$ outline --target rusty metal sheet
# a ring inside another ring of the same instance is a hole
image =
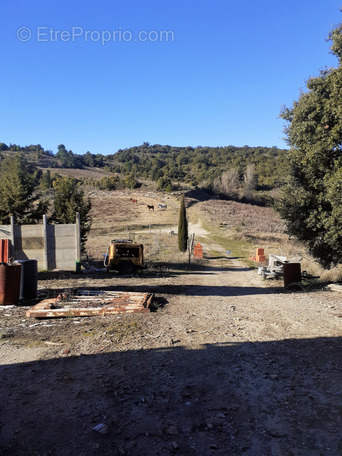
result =
[[[9,239],[0,239],[0,263],[8,263],[9,259],[9,241],[10,243]]]
[[[149,293],[125,292],[106,292],[102,291],[94,292],[90,292],[85,290],[81,290],[75,295],[68,296],[64,294],[52,299],[46,299],[29,309],[26,313],[26,317],[43,318],[52,318],[92,316],[98,316],[122,313],[126,313],[149,312],[151,303],[153,299],[153,294]]]

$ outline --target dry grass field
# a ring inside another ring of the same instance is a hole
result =
[[[78,169],[56,168],[44,168],[44,172],[49,170],[53,174],[57,174],[63,176],[73,177],[80,178],[98,180],[102,179],[104,177],[108,177],[112,176],[112,173],[106,171],[100,168],[90,168]]]
[[[180,193],[165,194],[144,189],[108,191],[92,189],[86,189],[86,196],[92,200],[91,214],[93,221],[86,248],[88,256],[92,261],[101,261],[112,239],[130,238],[138,242],[144,243],[146,262],[152,266],[155,263],[176,263],[187,262],[187,255],[178,252],[177,243],[177,236],[169,236],[170,230],[177,232],[180,200]],[[215,244],[230,250],[249,266],[253,265],[248,260],[258,247],[264,248],[266,256],[270,254],[282,254],[291,258],[302,258],[302,269],[315,276],[320,276],[323,281],[338,281],[342,279],[342,271],[340,266],[329,271],[322,269],[307,252],[305,247],[286,235],[284,223],[272,208],[216,199],[202,201],[194,199],[192,194],[192,198],[186,198],[188,206],[189,234],[194,233],[196,239],[204,243]],[[167,204],[167,210],[159,209],[157,204]],[[149,210],[147,205],[154,206],[154,210]],[[136,204],[130,200],[137,200]]]
[[[279,234],[284,234],[284,225],[282,221],[272,208],[267,207],[263,207],[247,204],[242,204],[238,202],[215,199],[215,200],[206,201],[201,204],[201,210],[213,221],[215,220],[233,230],[237,232],[243,232],[252,235],[260,235],[260,233],[269,234],[274,233]]]
[[[171,228],[177,228],[178,220],[179,203],[178,196],[159,194],[155,192],[137,191],[106,191],[92,190],[87,193],[92,202],[91,214],[93,221],[87,244],[87,253],[92,260],[101,259],[112,239],[124,239],[129,238],[144,243],[146,261],[161,261],[159,254],[162,250],[165,261],[165,254],[171,261],[178,261],[181,257],[177,248],[177,237],[168,235]],[[167,210],[159,209],[157,204],[167,204]],[[154,210],[149,210],[147,205],[154,206]],[[130,201],[137,200],[137,202]]]

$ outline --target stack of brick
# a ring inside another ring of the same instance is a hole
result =
[[[257,248],[256,251],[255,261],[259,263],[265,263],[266,259],[265,255],[264,254],[264,249],[262,248]]]
[[[199,243],[197,243],[194,248],[194,257],[196,258],[203,259],[203,248],[201,244]]]

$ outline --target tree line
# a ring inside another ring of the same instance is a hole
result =
[[[259,188],[271,188],[278,187],[284,183],[287,172],[287,150],[284,149],[246,146],[242,147],[229,146],[225,147],[177,147],[145,144],[119,151],[113,156],[113,168],[116,172],[125,174],[130,173],[138,177],[155,181],[165,188],[173,182],[184,182],[191,185],[212,186],[221,175],[231,169],[235,170],[239,181],[243,181],[243,177],[248,165],[253,165],[256,183]]]
[[[186,183],[192,185],[200,185],[215,189],[219,183],[221,176],[231,170],[236,173],[239,183],[243,182],[248,165],[253,165],[256,188],[272,188],[281,186],[285,181],[288,165],[286,149],[247,146],[241,147],[230,146],[224,147],[177,147],[158,145],[151,145],[146,142],[139,146],[132,147],[123,150],[119,149],[115,154],[109,155],[93,154],[88,151],[83,155],[74,154],[62,144],[58,145],[55,155],[51,150],[44,150],[41,145],[19,146],[0,143],[0,152],[4,156],[16,152],[22,153],[29,162],[41,168],[65,168],[80,169],[90,167],[101,168],[118,176],[121,181],[126,180],[126,186],[133,188],[140,179],[155,181],[158,190],[171,190],[174,183]]]

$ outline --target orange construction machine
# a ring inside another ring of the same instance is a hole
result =
[[[143,244],[135,243],[131,240],[123,239],[116,239],[112,240],[108,247],[106,255],[105,254],[104,265],[108,270],[116,270],[123,274],[130,274],[135,270],[144,266],[143,248]]]

